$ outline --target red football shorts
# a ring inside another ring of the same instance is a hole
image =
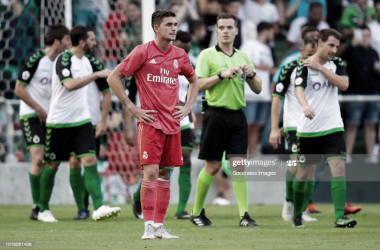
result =
[[[137,141],[139,150],[140,164],[141,166],[149,164],[156,164],[160,167],[179,166],[183,165],[182,151],[181,144],[181,132],[171,135],[164,134],[161,130],[157,129],[152,126],[139,122],[137,132]]]

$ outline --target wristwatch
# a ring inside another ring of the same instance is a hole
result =
[[[222,79],[223,81],[224,77],[223,78],[221,74],[223,73],[221,72],[220,71],[217,75],[221,81]]]
[[[254,70],[253,75],[254,76],[249,77],[251,76],[246,76],[247,79],[252,79],[256,76],[256,72]]]

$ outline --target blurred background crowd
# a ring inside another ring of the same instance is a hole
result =
[[[201,50],[217,44],[217,38],[215,32],[217,15],[222,12],[229,12],[237,16],[239,32],[235,40],[234,47],[238,49],[246,47],[250,51],[250,56],[263,81],[263,92],[259,95],[247,93],[248,102],[258,102],[262,105],[260,114],[252,114],[248,122],[257,136],[250,144],[249,154],[253,155],[259,151],[263,153],[272,153],[268,139],[270,131],[270,86],[274,75],[283,58],[299,49],[302,31],[309,29],[319,30],[330,27],[339,30],[342,35],[341,45],[337,55],[344,59],[350,79],[350,88],[342,95],[376,95],[380,93],[380,1],[372,0],[225,0],[156,0],[156,7],[170,9],[176,13],[179,29],[191,33],[192,40],[189,56],[194,67],[197,62],[197,58]],[[22,138],[18,117],[18,102],[12,102],[11,109],[6,104],[6,100],[15,100],[14,88],[20,67],[24,59],[36,49],[44,47],[44,35],[46,26],[53,23],[65,23],[65,1],[57,0],[0,0],[0,161],[4,161],[8,149],[6,132],[11,123],[16,155],[19,161],[30,161]],[[96,54],[106,67],[112,69],[127,56],[134,47],[142,43],[141,1],[131,0],[72,0],[72,25],[87,25],[95,31],[97,42]],[[378,133],[379,109],[379,102],[353,102],[342,104],[342,114],[346,127],[347,154],[360,153],[367,154],[369,163],[377,163],[376,133]],[[109,131],[123,131],[122,107],[114,102],[110,114]],[[196,132],[201,126],[200,105],[195,105],[194,111],[197,115]],[[6,121],[12,116],[12,122]],[[356,139],[358,133],[360,140]]]

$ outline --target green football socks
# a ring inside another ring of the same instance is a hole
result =
[[[53,170],[51,169],[47,166],[45,166],[44,170],[41,175],[40,186],[40,212],[42,212],[46,210],[49,210],[49,203],[50,199],[53,189],[55,180],[55,176],[57,172],[57,170]]]
[[[36,206],[40,204],[40,184],[41,174],[39,175],[34,175],[30,173],[29,172],[29,177],[31,190],[33,202],[34,205]]]
[[[289,201],[293,201],[293,183],[295,176],[295,175],[291,173],[289,169],[287,169],[286,174],[286,200]]]
[[[180,213],[185,211],[188,200],[190,195],[191,189],[191,167],[180,167],[180,171],[178,180],[179,188],[179,201],[176,214],[180,214]]]
[[[346,200],[346,180],[345,176],[340,176],[338,177],[331,177],[331,193],[334,206],[335,214],[335,220],[337,221],[340,217],[344,215],[345,206]]]
[[[85,169],[84,176],[85,182],[85,186],[88,191],[89,192],[93,202],[94,208],[94,210],[96,210],[101,206],[103,205],[103,196],[101,190],[101,182],[100,178],[98,174],[97,167],[96,165],[93,165],[89,166],[85,166],[84,169]]]
[[[70,183],[73,193],[78,209],[78,211],[82,210],[82,211],[87,209],[85,209],[84,200],[84,185],[81,173],[81,168],[70,168]]]
[[[307,182],[305,181],[302,182],[300,181],[295,177],[293,183],[293,196],[294,212],[294,216],[298,216],[302,215],[302,208],[306,190],[307,186]]]
[[[194,206],[193,213],[194,216],[198,216],[200,212],[204,205],[204,202],[210,186],[214,178],[215,177],[208,174],[207,174],[203,168],[200,173],[197,180],[197,186]]]
[[[315,182],[314,180],[308,180],[306,183],[306,188],[305,195],[302,207],[302,211],[306,211],[308,205],[314,190]]]
[[[245,211],[248,211],[248,187],[246,177],[245,175],[236,175],[238,176],[233,176],[233,187],[235,195],[237,200],[239,211],[240,218],[241,220],[244,216]]]

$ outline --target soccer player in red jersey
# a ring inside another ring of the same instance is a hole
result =
[[[198,79],[185,51],[170,44],[176,39],[177,25],[176,15],[172,11],[166,10],[157,10],[152,15],[152,27],[157,36],[155,40],[138,46],[115,68],[107,80],[114,93],[125,106],[138,120],[137,138],[141,164],[144,170],[144,176],[141,188],[141,202],[145,225],[145,230],[142,239],[167,238],[179,238],[176,236],[170,235],[163,225],[170,197],[170,177],[174,167],[183,165],[181,144],[180,121],[189,114],[196,99],[199,88]],[[141,108],[135,106],[128,97],[121,82],[121,78],[130,76],[135,75],[141,104]],[[185,106],[179,106],[179,92],[178,75],[184,75],[189,81],[188,97]]]

